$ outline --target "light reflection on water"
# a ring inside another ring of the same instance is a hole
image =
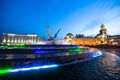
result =
[[[100,60],[101,65],[100,65],[103,70],[104,71],[110,76],[114,77],[116,79],[120,79],[120,69],[119,71],[120,67],[120,57],[115,54],[109,53],[111,52],[106,52],[105,56]],[[114,52],[116,51],[111,51]]]
[[[32,72],[28,74],[24,73],[12,74],[14,75],[10,74],[8,76],[9,80],[11,77],[11,80],[15,78],[20,78],[21,80],[24,79],[32,79],[34,78],[40,80],[38,79],[45,80],[120,80],[120,57],[116,55],[117,54],[115,51],[107,50],[109,51],[104,51],[104,55],[100,57],[95,58],[91,60],[82,62],[75,64],[59,67],[60,68],[50,70],[40,71],[41,70],[33,72]],[[25,61],[24,64],[29,64],[32,62],[30,61]],[[40,63],[36,61],[36,64]],[[69,55],[68,53],[65,55]],[[111,53],[114,52],[114,54]],[[15,65],[17,63],[16,61]],[[24,77],[24,78],[22,77],[23,75]],[[19,62],[18,65],[20,64]]]

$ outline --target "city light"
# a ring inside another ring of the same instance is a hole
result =
[[[25,44],[21,44],[18,46],[25,46]]]
[[[11,68],[7,68],[9,69],[4,69],[0,70],[0,74],[5,74],[9,72],[9,71],[13,69]]]
[[[56,53],[58,51],[56,50],[44,50],[40,49],[36,49],[35,48],[34,53]]]
[[[57,67],[59,66],[55,64],[53,65],[47,65],[34,67],[25,68],[21,68],[17,69],[9,70],[9,72],[17,72],[22,71],[35,70],[39,69],[52,68]]]
[[[22,71],[35,70],[42,69],[51,68],[58,67],[58,65],[54,64],[52,65],[47,65],[39,66],[35,67],[23,68],[14,69],[10,68],[2,70],[0,70],[0,74],[5,74],[13,72],[18,72]]]
[[[75,49],[71,49],[67,52],[83,52],[83,49],[81,48],[77,48]]]
[[[83,52],[83,49],[81,48],[77,48],[75,49],[63,49],[59,50],[55,49],[49,50],[51,49],[47,50],[49,49],[42,49],[44,50],[40,49],[36,49],[35,48],[34,53],[51,53],[64,52]]]

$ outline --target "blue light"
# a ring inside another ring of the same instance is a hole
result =
[[[34,67],[26,68],[22,68],[10,70],[9,72],[16,72],[23,71],[34,70],[41,69],[50,68],[57,67],[59,66],[55,64],[53,65],[47,65]]]
[[[37,53],[43,53],[44,51],[43,50],[35,49],[34,52]]]
[[[97,57],[102,55],[102,53],[103,52],[99,51],[96,53],[92,53],[92,57]]]
[[[58,51],[56,50],[46,50],[36,49],[35,48],[34,53],[56,53]]]

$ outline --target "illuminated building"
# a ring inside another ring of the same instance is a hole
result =
[[[109,36],[109,44],[112,45],[120,45],[120,35],[116,35],[112,36]]]
[[[64,39],[67,40],[68,43],[73,44],[74,44],[74,38],[75,38],[73,34],[72,33],[68,33],[68,35],[67,33]]]
[[[11,45],[22,44],[35,44],[39,43],[39,44],[44,40],[42,38],[35,34],[15,34],[3,33],[2,36],[2,43],[5,44]]]
[[[74,45],[94,45],[107,44],[108,42],[108,38],[107,31],[104,25],[102,24],[101,23],[100,29],[100,33],[98,34],[97,35],[95,38],[88,38],[83,35],[80,35],[79,33],[78,37],[75,38],[73,34],[69,33],[65,36],[65,39],[69,41],[67,42]]]
[[[100,30],[99,32],[101,33],[97,34],[96,38],[98,38],[99,42],[102,44],[107,44],[108,42],[108,38],[107,31],[104,25],[102,24],[101,23]]]
[[[74,42],[75,40],[74,44],[77,45],[84,45],[82,46],[87,45],[91,45],[89,46],[93,45],[97,45],[100,44],[97,38],[75,38]]]
[[[86,38],[88,37],[80,38],[75,38],[73,34],[69,33],[65,36],[65,40],[70,44],[75,45],[84,45],[82,46],[87,45],[97,45],[101,43],[99,41],[98,38]]]
[[[57,40],[55,43],[55,44],[60,45],[70,45],[70,42],[69,44],[67,40]]]

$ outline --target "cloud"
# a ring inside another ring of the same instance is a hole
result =
[[[120,17],[119,17],[115,19],[114,20],[107,23],[106,22],[106,27],[108,31],[108,34],[113,35],[118,35],[119,34],[120,36],[120,28],[119,30],[120,26]]]
[[[120,28],[119,30],[120,24],[120,6],[113,4],[116,2],[112,1],[104,1],[98,0],[98,1],[88,4],[84,6],[80,6],[80,8],[79,8],[73,12],[72,12],[68,15],[62,20],[58,23],[61,24],[62,24],[63,28],[62,26],[62,30],[64,33],[62,34],[73,33],[74,35],[77,34],[83,34],[87,36],[95,36],[99,33],[100,25],[103,23],[105,26],[107,30],[108,34],[113,35],[120,34]]]
[[[99,33],[99,28],[102,22],[106,27],[108,32],[108,34],[113,35],[118,35],[119,34],[120,36],[120,28],[119,30],[120,24],[120,7],[116,6],[118,7],[108,8],[107,8],[98,15],[96,15],[96,19],[95,17],[93,21],[95,21],[95,20],[97,21],[93,23],[97,23],[96,22],[99,24],[97,24],[94,26],[90,26],[90,28],[89,28],[84,31],[82,31],[82,33],[88,36],[90,35],[94,35],[94,36]]]

